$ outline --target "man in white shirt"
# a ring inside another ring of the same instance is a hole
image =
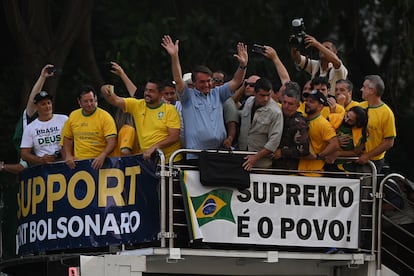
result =
[[[332,41],[325,40],[321,43],[312,36],[306,34],[304,42],[307,48],[313,47],[319,50],[319,60],[311,59],[301,54],[298,48],[292,47],[291,52],[292,58],[299,68],[305,71],[310,74],[312,79],[316,77],[326,77],[330,83],[330,87],[334,88],[337,80],[343,79],[347,78],[348,71],[347,69],[337,55],[337,49],[335,45]],[[333,88],[328,94],[335,96],[335,92]]]
[[[26,161],[31,165],[51,163],[61,159],[61,149],[60,140],[62,139],[61,134],[64,124],[68,118],[66,115],[57,114],[53,114],[52,96],[45,91],[42,91],[35,95],[33,102],[36,106],[38,117],[24,129],[21,144],[21,151],[22,159]]]

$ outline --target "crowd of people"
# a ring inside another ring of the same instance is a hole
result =
[[[94,169],[101,168],[106,157],[143,153],[144,159],[152,158],[157,149],[162,150],[168,161],[173,152],[181,148],[203,150],[224,148],[252,152],[245,155],[244,169],[265,168],[306,171],[364,171],[368,161],[372,161],[380,173],[384,163],[385,153],[392,147],[396,136],[395,118],[392,110],[381,100],[386,86],[379,75],[367,75],[360,90],[363,101],[359,103],[352,98],[354,86],[347,76],[349,71],[337,55],[335,44],[331,41],[320,42],[310,35],[305,35],[305,45],[319,50],[319,60],[314,60],[302,55],[299,49],[292,47],[291,52],[293,62],[310,77],[302,86],[293,81],[275,49],[270,46],[263,46],[261,54],[274,64],[281,84],[277,91],[268,79],[255,74],[246,77],[249,57],[247,45],[238,42],[234,58],[239,63],[231,79],[221,70],[212,71],[205,65],[196,66],[192,72],[183,74],[179,56],[179,41],[173,41],[169,35],[164,35],[161,45],[170,56],[173,80],[163,81],[152,79],[147,81],[144,92],[140,93],[119,64],[111,61],[111,72],[121,79],[128,91],[129,97],[118,97],[113,85],[105,84],[100,87],[100,93],[108,103],[118,108],[114,117],[98,105],[98,93],[93,86],[84,86],[79,91],[77,99],[80,108],[67,115],[53,113],[53,97],[47,92],[42,90],[46,79],[54,75],[51,64],[45,65],[30,94],[27,106],[21,118],[21,139],[16,142],[21,158],[20,162],[15,164],[0,163],[0,170],[18,173],[28,166],[50,163],[63,159],[70,168],[76,167],[76,160],[93,159],[91,164]],[[176,155],[174,162],[197,164],[197,154]],[[340,157],[355,157],[353,161],[340,160]]]
[[[94,87],[87,85],[80,88],[77,97],[79,108],[66,115],[53,113],[53,96],[43,89],[46,80],[54,75],[52,63],[45,65],[29,96],[27,104],[18,124],[13,140],[21,158],[19,162],[10,165],[0,160],[0,170],[18,174],[29,166],[63,161],[72,169],[76,167],[76,160],[92,159],[91,168],[99,170],[107,157],[141,154],[145,160],[153,158],[157,150],[162,150],[167,161],[177,149],[211,150],[222,149],[248,151],[242,165],[245,170],[250,171],[255,168],[270,168],[312,176],[331,175],[325,172],[370,172],[367,162],[372,161],[378,173],[382,171],[386,153],[393,145],[397,134],[393,110],[381,100],[385,90],[384,80],[378,75],[366,75],[360,89],[362,102],[357,102],[353,97],[354,85],[348,78],[348,70],[337,54],[335,44],[331,41],[320,42],[310,35],[305,35],[305,45],[319,50],[319,60],[314,60],[302,55],[298,49],[291,47],[292,62],[308,75],[308,80],[302,85],[292,80],[286,68],[273,47],[264,45],[261,54],[273,63],[280,80],[280,88],[276,90],[268,79],[255,74],[246,76],[249,57],[247,46],[238,42],[234,56],[239,64],[230,80],[222,70],[212,71],[205,65],[196,66],[192,72],[182,73],[179,55],[179,41],[164,35],[161,45],[170,56],[173,80],[161,81],[157,79],[148,80],[142,93],[118,63],[111,61],[111,72],[120,78],[128,91],[129,97],[120,97],[112,84],[103,84],[98,91],[107,102],[117,108],[114,116],[98,106],[98,93]],[[173,161],[179,164],[198,165],[198,154],[176,155]],[[391,199],[385,210],[394,211],[406,197],[399,197],[395,204]],[[412,231],[412,220],[403,222]],[[354,157],[351,161],[340,157]]]

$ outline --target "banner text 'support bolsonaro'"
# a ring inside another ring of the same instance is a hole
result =
[[[251,174],[251,184],[249,189],[239,191],[235,189],[220,187],[205,187],[200,184],[198,171],[183,171],[181,180],[190,228],[191,239],[201,239],[206,242],[292,246],[354,248],[358,248],[360,185],[359,179],[273,175]]]
[[[58,163],[27,168],[20,177],[20,190],[18,194],[18,224],[16,236],[18,251],[20,255],[63,249],[89,248],[120,244],[131,244],[155,240],[160,230],[158,187],[159,179],[155,175],[155,165],[143,159],[141,155],[118,158],[107,158],[103,167],[99,170],[91,169],[91,160],[77,161],[76,167],[73,171],[64,163]]]

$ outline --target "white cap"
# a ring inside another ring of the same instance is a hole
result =
[[[193,83],[192,80],[192,73],[185,73],[183,76],[183,81],[188,84],[192,84]]]

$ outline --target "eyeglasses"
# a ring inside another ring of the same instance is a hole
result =
[[[255,83],[251,82],[249,82],[245,81],[244,84],[247,88],[247,86],[254,87]]]
[[[212,81],[216,83],[223,83],[224,81],[224,80],[213,78]]]
[[[349,125],[351,126],[355,126],[356,124],[356,120],[355,116],[352,116],[352,118],[349,114],[349,112],[347,112],[344,117],[344,121]]]

